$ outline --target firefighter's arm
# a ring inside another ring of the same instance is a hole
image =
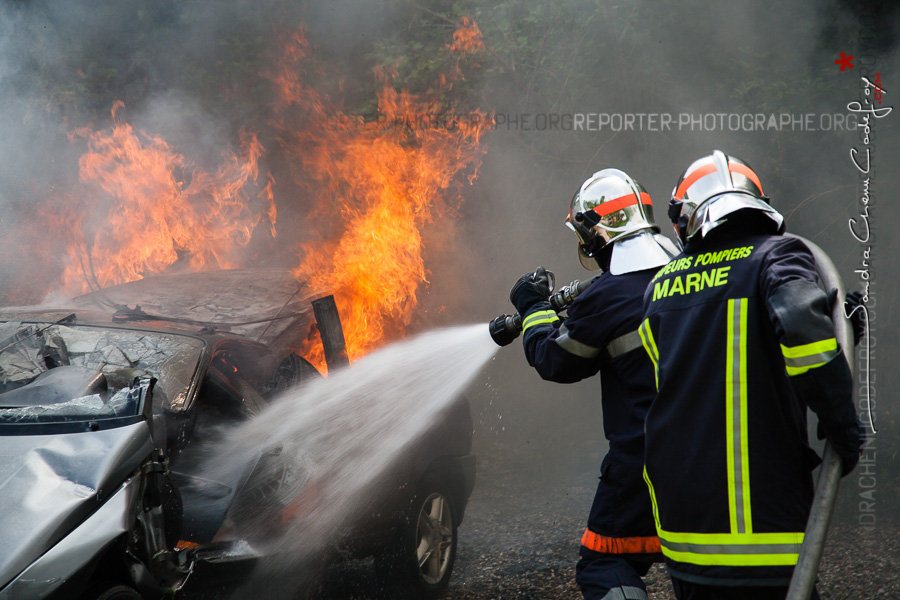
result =
[[[523,275],[514,285],[510,293],[510,300],[522,316],[523,344],[526,357],[529,363],[543,379],[563,383],[575,382],[596,374],[599,369],[599,351],[569,338],[566,328],[549,302],[550,288],[546,273],[541,267],[533,273]]]
[[[536,370],[543,379],[560,383],[569,383],[576,382],[596,374],[600,367],[600,350],[571,338],[565,323],[550,308],[548,303],[546,312],[542,315],[540,309],[532,314],[535,318],[530,321],[527,316],[523,321],[523,344],[527,360]]]
[[[820,428],[842,458],[845,476],[858,463],[861,440],[860,426],[852,400],[853,379],[847,361],[837,341],[830,313],[830,306],[826,293],[818,287],[814,259],[805,244],[798,240],[792,240],[771,252],[762,273],[762,288],[770,317],[774,323],[789,380],[800,398],[815,412],[819,420]]]

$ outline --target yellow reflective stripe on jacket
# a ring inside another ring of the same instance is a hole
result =
[[[787,347],[782,344],[781,348],[784,358],[788,375],[793,376],[802,374],[813,368],[819,367],[830,361],[839,351],[836,338],[830,338],[820,341],[792,347]]]
[[[523,325],[522,329],[524,333],[529,327],[540,324],[549,324],[559,320],[557,313],[551,309],[546,311],[538,311],[527,316],[523,321]]]
[[[659,390],[659,383],[658,364],[659,354],[649,323],[649,319],[644,319],[638,330],[642,343],[653,365],[656,382],[656,389]]]
[[[796,564],[804,536],[804,532],[778,533],[715,534],[694,534],[659,531],[662,553],[671,559],[692,564],[713,566],[776,566]]]
[[[676,561],[699,565],[714,566],[776,566],[796,564],[804,536],[804,532],[750,533],[705,533],[671,532],[662,529],[659,521],[657,501],[652,483],[645,467],[644,477],[649,489],[655,522],[663,554]]]
[[[646,469],[646,464],[643,469],[643,477],[648,487],[651,499],[652,509],[655,525],[657,532],[661,531],[661,526],[658,513],[658,507],[655,495],[655,491]]]
[[[752,533],[752,520],[750,498],[747,397],[747,337],[748,299],[729,299],[727,318],[726,379],[726,440],[729,513],[731,532],[735,534]]]

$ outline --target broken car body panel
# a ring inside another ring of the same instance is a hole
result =
[[[51,598],[79,597],[86,588],[101,580],[129,586],[149,598],[179,591],[200,565],[225,564],[229,575],[243,573],[235,563],[252,564],[259,556],[252,543],[235,536],[235,509],[245,492],[258,496],[278,459],[278,448],[260,448],[221,480],[211,480],[201,468],[203,441],[216,435],[220,427],[249,419],[286,388],[321,375],[296,352],[318,329],[308,289],[285,271],[267,270],[182,274],[151,277],[78,297],[62,306],[0,308],[0,492],[4,497],[4,511],[0,515],[0,599],[25,596]],[[348,529],[348,539],[361,542],[354,552],[363,555],[381,548],[408,512],[417,480],[443,473],[455,494],[459,522],[474,484],[475,459],[471,455],[471,415],[464,399],[385,476],[398,486],[379,503],[375,503],[362,531]],[[288,512],[275,505],[267,518],[279,525],[287,512],[304,513],[295,501]],[[302,501],[309,478],[298,474],[289,495]],[[328,303],[335,319],[327,329],[341,331],[332,300]],[[328,342],[339,350],[344,340]]]
[[[152,451],[149,429],[145,421],[106,430],[66,434],[36,435],[3,435],[0,439],[0,456],[4,457],[0,471],[0,487],[4,508],[0,513],[0,539],[4,540],[4,551],[0,556],[0,581],[4,586],[31,563],[30,558],[42,555],[101,506],[120,486],[124,478],[136,470]]]

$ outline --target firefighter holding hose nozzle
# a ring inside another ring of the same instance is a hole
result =
[[[858,463],[862,431],[852,401],[852,374],[837,339],[831,315],[834,298],[819,287],[814,256],[802,239],[783,235],[785,218],[769,204],[756,173],[743,161],[717,150],[687,167],[673,190],[669,213],[684,250],[656,274],[646,291],[640,336],[655,369],[657,395],[646,418],[646,472],[662,551],[678,600],[784,600],[797,559],[814,495],[811,471],[820,461],[807,442],[807,406],[818,415],[819,430],[841,458],[844,476]]]
[[[654,562],[662,560],[647,487],[642,478],[644,455],[643,419],[655,393],[653,368],[641,345],[637,330],[641,321],[641,298],[653,274],[678,252],[674,244],[660,233],[653,219],[651,198],[640,184],[618,169],[604,169],[586,180],[572,199],[566,223],[578,236],[578,253],[583,267],[603,272],[585,285],[577,282],[569,287],[567,318],[561,320],[559,296],[551,296],[552,276],[541,267],[523,276],[514,284],[509,297],[520,315],[526,359],[544,379],[564,383],[575,382],[600,373],[604,431],[610,447],[600,467],[601,477],[581,542],[580,559],[576,567],[576,580],[586,600],[648,599],[642,577]],[[491,324],[491,335],[502,346],[517,335],[515,318],[502,315]]]

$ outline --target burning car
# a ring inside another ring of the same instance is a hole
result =
[[[231,424],[244,422],[263,411],[281,392],[323,376],[297,352],[318,329],[329,369],[346,364],[340,323],[332,297],[315,298],[285,270],[237,270],[150,277],[79,296],[63,307],[0,308],[0,446],[4,507],[0,520],[4,552],[0,559],[0,600],[16,598],[141,599],[186,592],[190,587],[203,587],[204,575],[243,577],[262,556],[252,537],[303,516],[329,474],[308,478],[278,459],[281,448],[258,448],[217,480],[203,469],[203,443]],[[475,460],[471,453],[471,418],[467,402],[460,398],[427,433],[405,449],[380,480],[388,481],[332,542],[330,554],[355,557],[374,555],[377,569],[413,597],[438,597],[447,587],[456,553],[457,535],[474,482]]]

